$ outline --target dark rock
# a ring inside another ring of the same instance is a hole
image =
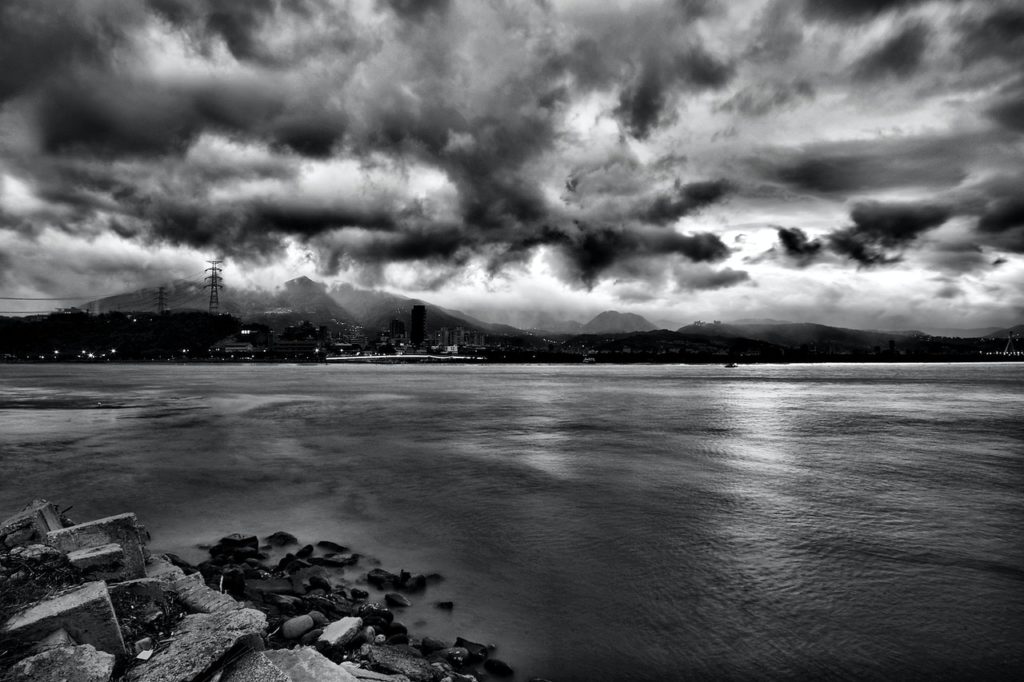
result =
[[[351,588],[350,593],[353,600],[364,600],[368,598],[369,594],[367,591],[357,588]]]
[[[296,559],[296,555],[289,553],[282,558],[280,560],[277,565],[277,570],[284,570],[287,565]]]
[[[263,579],[247,581],[247,589],[249,592],[281,594],[293,594],[294,591],[290,580],[279,578],[265,578]]]
[[[488,647],[482,644],[470,641],[458,636],[455,643],[455,647],[464,647],[469,653],[469,662],[478,662],[483,660],[488,657],[489,652]]]
[[[294,573],[304,568],[308,568],[312,565],[299,558],[295,558],[288,563],[284,568],[285,572],[290,573]]]
[[[276,547],[281,547],[294,544],[298,544],[298,539],[292,534],[282,531],[277,531],[266,538],[267,543]]]
[[[250,548],[255,551],[258,551],[259,545],[258,537],[251,535],[242,535],[237,533],[224,537],[219,541],[219,545],[231,549]]]
[[[367,573],[367,582],[382,589],[384,584],[390,583],[394,585],[399,583],[399,577],[392,573],[383,569],[375,568]]]
[[[240,600],[244,599],[246,584],[245,575],[242,569],[235,567],[225,570],[221,577],[221,586],[224,592],[229,594],[236,599]]]
[[[421,650],[425,653],[430,653],[449,648],[451,645],[441,640],[429,637],[424,637],[421,643]]]
[[[451,610],[455,607],[452,601],[440,601],[435,603],[435,607],[439,609],[446,610]]]
[[[407,634],[408,630],[406,626],[400,622],[394,621],[389,625],[387,626],[386,633],[389,637],[396,634]]]
[[[505,677],[513,675],[514,673],[513,669],[506,663],[498,659],[488,659],[484,662],[483,666],[486,671],[494,675],[501,677]]]
[[[311,545],[307,544],[295,553],[296,557],[300,559],[306,559],[312,556],[315,548]]]
[[[385,595],[385,599],[386,603],[392,606],[407,607],[412,605],[410,601],[403,595],[391,592]]]
[[[311,557],[307,560],[310,564],[319,566],[335,568],[342,568],[350,565],[342,559],[338,559],[331,557]]]
[[[323,632],[323,628],[317,627],[304,634],[300,639],[300,643],[305,646],[313,646],[317,641]]]
[[[318,589],[322,590],[326,593],[330,593],[332,590],[331,584],[324,578],[318,575],[311,575],[308,579],[309,584],[312,589]]]
[[[389,645],[404,645],[409,644],[409,636],[405,633],[399,633],[386,638],[386,643]]]
[[[444,660],[457,667],[465,665],[470,658],[470,653],[465,647],[449,647],[435,652],[432,656]]]
[[[348,548],[335,542],[324,540],[322,540],[316,543],[316,546],[332,552],[343,553],[348,551]]]
[[[403,583],[402,588],[407,591],[414,592],[420,591],[425,589],[427,585],[427,581],[425,576],[421,574],[413,574]]]
[[[325,614],[317,610],[311,610],[308,614],[313,620],[315,627],[323,627],[327,625],[330,621]]]
[[[303,600],[297,597],[285,594],[265,593],[263,596],[263,602],[275,606],[284,613],[292,613],[303,608]]]
[[[401,569],[399,575],[398,584],[402,586],[406,585],[408,581],[411,577],[411,573],[403,569]]]
[[[436,572],[434,573],[430,573],[426,575],[427,582],[430,584],[437,584],[443,581],[444,579],[442,575]]]

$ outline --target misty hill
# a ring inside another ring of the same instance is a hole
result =
[[[361,289],[348,284],[340,284],[331,289],[329,293],[334,300],[352,314],[355,320],[367,330],[386,329],[393,319],[399,319],[409,326],[411,322],[411,312],[413,305],[421,304],[426,306],[426,325],[428,332],[444,327],[453,328],[458,327],[495,334],[520,334],[520,330],[509,326],[485,322],[460,311],[447,309],[419,299],[414,299],[382,291]]]
[[[326,286],[303,276],[287,281],[278,289],[272,291],[239,289],[226,289],[221,295],[220,310],[237,316],[247,322],[265,324],[276,330],[308,320],[317,325],[335,326],[355,323],[355,316],[327,294]]]
[[[651,331],[657,329],[656,325],[639,315],[631,313],[624,313],[609,310],[601,313],[585,324],[579,332],[583,334],[615,334]]]
[[[915,332],[889,332],[849,329],[809,323],[757,324],[723,324],[692,324],[677,329],[680,333],[722,338],[746,338],[791,348],[798,348],[805,345],[821,348],[829,348],[838,352],[862,351],[876,347],[887,347],[890,340],[900,342],[915,338]]]
[[[93,300],[78,306],[94,314],[100,314],[114,312],[158,312],[159,287],[155,286]],[[209,293],[201,284],[186,280],[176,280],[164,286],[164,301],[167,309],[174,312],[195,311],[207,311],[209,303]]]
[[[1005,339],[1012,333],[1015,337],[1024,335],[1024,324],[1019,324],[1011,327],[995,330],[989,333],[979,335],[980,337],[999,338]]]

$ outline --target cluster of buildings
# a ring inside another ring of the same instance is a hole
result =
[[[485,347],[486,337],[479,331],[462,327],[449,328],[443,327],[428,335],[426,323],[426,306],[418,304],[412,307],[408,326],[403,319],[393,318],[386,328],[380,329],[374,337],[335,334],[326,326],[316,326],[307,321],[285,328],[281,333],[275,333],[267,325],[255,324],[244,325],[236,335],[222,339],[209,348],[214,356],[236,358],[280,358],[321,359],[328,356],[359,355],[396,355],[422,353],[459,354]]]

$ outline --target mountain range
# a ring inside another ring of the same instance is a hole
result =
[[[714,340],[718,343],[751,342],[789,348],[805,347],[841,351],[880,347],[887,348],[890,342],[902,344],[928,335],[918,330],[896,331],[858,330],[810,323],[765,319],[742,319],[731,322],[697,323],[685,325],[673,331],[662,329],[644,317],[630,312],[603,311],[585,323],[542,311],[514,311],[513,315],[530,324],[525,328],[486,321],[470,314],[388,292],[362,289],[346,284],[331,287],[305,277],[298,277],[273,290],[228,289],[221,292],[219,309],[250,323],[262,323],[279,330],[304,320],[348,331],[360,326],[367,335],[387,328],[392,320],[400,320],[409,326],[412,307],[418,304],[426,305],[428,330],[461,327],[491,335],[527,338],[538,344],[546,340],[620,341],[637,336],[644,343],[672,343],[673,339],[697,342]],[[96,313],[115,311],[156,311],[159,289],[149,288],[92,301],[82,307]],[[164,287],[164,302],[170,311],[203,310],[208,308],[209,292],[196,282],[179,281]],[[1009,328],[943,330],[945,336],[966,338],[1003,337],[1024,332],[1024,324]]]

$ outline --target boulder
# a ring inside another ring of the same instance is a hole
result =
[[[262,651],[264,647],[262,634],[266,626],[266,617],[260,612],[250,608],[217,613],[188,615],[180,622],[167,646],[159,650],[146,662],[131,670],[126,679],[130,682],[176,682],[195,679],[211,673],[220,667],[226,660],[249,651]]]
[[[487,646],[465,639],[461,637],[457,637],[455,644],[456,647],[464,647],[469,653],[469,662],[478,662],[483,660],[489,655],[489,650]]]
[[[247,548],[258,551],[259,547],[259,542],[257,537],[253,535],[245,535],[234,533],[221,539],[218,544],[226,548],[234,550]]]
[[[300,648],[291,650],[281,649],[266,652],[266,656],[280,669],[287,674],[288,678],[292,682],[357,682],[356,678],[345,668],[334,663],[314,649],[306,648]]]
[[[392,606],[404,607],[408,607],[412,605],[410,601],[404,596],[400,594],[391,592],[392,593],[386,593],[385,598],[386,603]]]
[[[10,618],[0,629],[0,635],[6,635],[21,641],[37,640],[58,629],[64,629],[79,643],[92,645],[98,650],[113,654],[127,653],[106,584],[100,580],[87,583],[38,603]]]
[[[399,584],[399,576],[380,568],[374,568],[368,572],[366,579],[371,584],[382,589],[383,585],[389,583],[393,585]]]
[[[275,547],[280,547],[294,544],[298,544],[298,539],[292,534],[282,531],[277,531],[266,538],[267,543]]]
[[[425,653],[429,653],[442,650],[450,647],[451,645],[441,640],[427,636],[429,637],[424,637],[421,643],[421,648]]]
[[[498,659],[491,658],[484,661],[483,667],[486,671],[496,676],[503,677],[507,677],[513,675],[514,673],[513,669],[506,663]]]
[[[321,540],[316,543],[317,547],[333,552],[340,553],[344,553],[348,551],[347,547],[331,541]]]
[[[301,615],[286,620],[281,626],[281,635],[286,639],[292,640],[300,638],[304,634],[313,628],[315,624],[314,619],[308,615]]]
[[[11,669],[12,679],[16,681],[51,682],[108,682],[112,676],[116,660],[114,655],[99,651],[90,644],[54,648],[22,660]]]
[[[307,559],[312,556],[315,548],[311,545],[306,545],[295,553],[296,558],[301,559]]]
[[[413,649],[405,646],[381,645],[366,645],[366,657],[372,666],[388,673],[404,675],[414,682],[432,682],[435,678],[435,669]]]

